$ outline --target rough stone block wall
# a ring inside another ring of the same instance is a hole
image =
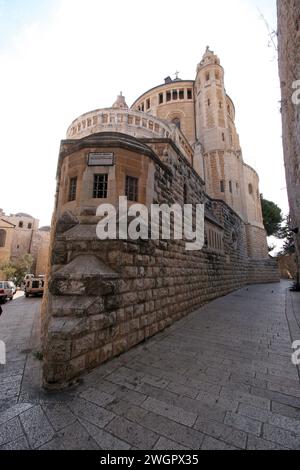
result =
[[[187,196],[190,203],[206,202],[207,215],[211,226],[215,223],[223,232],[223,248],[221,253],[215,253],[206,247],[200,251],[186,252],[184,241],[99,241],[96,236],[96,224],[85,225],[68,213],[55,223],[49,278],[49,292],[46,299],[43,323],[44,353],[44,379],[46,388],[58,389],[70,384],[84,372],[120,354],[157,333],[214,298],[222,296],[251,282],[278,281],[278,274],[273,262],[268,260],[262,262],[250,261],[247,254],[247,242],[245,224],[224,202],[210,200],[205,194],[198,176],[169,143],[150,143],[158,154],[164,154],[165,164],[155,163],[154,202],[172,204],[177,201],[182,204]]]
[[[298,257],[297,263],[299,276],[300,276],[300,91],[299,83],[300,79],[300,0],[278,0],[278,34],[279,56],[279,67],[282,95],[283,144],[288,192],[290,207],[290,213],[294,227],[299,229],[299,231],[295,238]]]

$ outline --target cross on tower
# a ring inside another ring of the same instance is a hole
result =
[[[176,80],[177,79],[179,78],[179,73],[181,72],[177,71],[175,73]]]

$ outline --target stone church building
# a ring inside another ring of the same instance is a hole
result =
[[[48,282],[49,287],[43,306],[44,383],[47,388],[59,389],[71,383],[84,372],[120,354],[157,333],[207,302],[250,283],[279,281],[276,263],[269,258],[260,200],[259,178],[255,170],[244,162],[238,134],[235,125],[235,109],[233,101],[226,93],[224,82],[224,71],[216,54],[208,48],[198,66],[195,80],[186,80],[166,78],[164,83],[144,93],[129,107],[121,94],[111,108],[92,111],[81,116],[71,124],[61,145],[58,165],[56,203],[53,222]],[[137,202],[149,206],[153,204],[205,204],[205,247],[200,251],[186,251],[184,240],[98,240],[95,229],[100,218],[95,215],[100,203],[118,204],[119,196],[126,195],[130,204]]]

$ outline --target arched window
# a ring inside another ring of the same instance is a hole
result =
[[[0,248],[1,248],[5,247],[6,243],[6,231],[4,230],[0,230]]]
[[[173,119],[172,121],[173,125],[174,123],[178,129],[181,129],[181,123],[179,118],[177,117]]]

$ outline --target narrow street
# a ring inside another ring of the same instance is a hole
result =
[[[5,305],[0,320],[0,339],[7,344],[7,364],[0,367],[0,450],[9,449],[144,449],[168,450],[203,449],[300,449],[300,393],[298,369],[291,362],[292,342],[300,339],[300,295],[288,291],[289,282],[277,284],[249,286],[211,303],[195,312],[152,339],[86,375],[78,386],[61,393],[46,393],[41,387],[41,364],[39,354],[39,317],[40,299],[26,299],[21,297]]]

